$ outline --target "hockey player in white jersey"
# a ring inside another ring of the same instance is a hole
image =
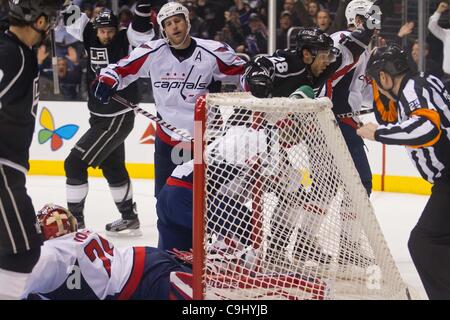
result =
[[[172,272],[183,272],[190,273],[191,269],[180,262],[172,255],[153,247],[117,247],[98,234],[87,229],[77,230],[77,222],[70,212],[64,208],[56,205],[47,205],[39,211],[37,218],[39,226],[45,239],[40,258],[28,280],[23,298],[58,299],[68,300],[73,299],[85,300],[90,299],[117,299],[121,300],[134,299],[169,299],[170,277]]]
[[[362,107],[371,108],[373,103],[373,95],[372,84],[366,77],[366,67],[371,53],[367,45],[365,51],[360,55],[356,57],[352,63],[342,67],[335,73],[327,79],[320,91],[319,96],[327,96],[332,100],[333,104],[332,110],[335,115],[351,113],[356,111],[360,111]],[[372,190],[372,175],[369,162],[365,150],[365,145],[363,139],[357,135],[356,130],[361,122],[358,118],[347,117],[349,118],[337,118],[339,126],[363,185],[369,197]],[[347,6],[345,13],[349,30],[337,32],[331,35],[336,47],[340,47],[342,51],[345,50],[339,43],[351,34],[355,29],[362,28],[364,24],[364,18],[369,12],[380,9],[376,8],[371,0],[353,0]],[[358,247],[360,232],[359,228],[354,227],[358,224],[353,223],[351,214],[344,214],[349,211],[346,207],[341,207],[342,226],[341,239],[342,247],[353,248],[355,252],[359,252]],[[320,223],[323,219],[318,218],[316,227],[311,230],[318,229]],[[359,256],[359,262],[369,260],[364,257]],[[381,15],[381,11],[376,14]]]
[[[190,24],[188,10],[182,5],[174,2],[170,2],[163,6],[158,13],[157,20],[161,30],[163,39],[148,42],[133,50],[129,56],[103,69],[92,87],[94,96],[102,103],[108,103],[112,95],[118,90],[122,90],[140,78],[151,78],[152,86],[157,112],[162,119],[180,129],[186,129],[192,136],[194,125],[194,105],[198,97],[209,92],[218,92],[220,88],[220,82],[224,80],[238,84],[240,76],[244,71],[245,62],[236,55],[232,48],[226,44],[215,41],[195,38],[189,35]],[[192,159],[190,142],[182,141],[182,137],[158,125],[155,144],[155,197],[157,197],[166,180],[177,165]]]
[[[362,107],[371,108],[373,103],[373,95],[371,83],[365,75],[367,63],[370,54],[369,49],[367,46],[365,50],[360,56],[355,58],[353,62],[340,69],[328,79],[323,85],[318,96],[328,96],[333,102],[333,111],[335,115],[351,113],[356,111],[360,111]],[[372,177],[370,168],[364,148],[364,142],[356,133],[356,129],[360,123],[359,119],[350,117],[348,118],[338,119],[339,126],[346,142],[364,186],[369,196],[372,188]],[[363,23],[363,17],[372,9],[373,3],[368,0],[353,0],[348,5],[345,13],[349,30],[337,32],[331,35],[336,47],[340,47],[339,43],[343,38],[347,37],[357,28],[361,28]]]

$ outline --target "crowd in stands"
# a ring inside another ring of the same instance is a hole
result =
[[[178,0],[189,9],[192,36],[201,38],[212,39],[225,42],[245,57],[251,58],[256,55],[267,53],[268,41],[268,0]],[[56,29],[56,51],[58,58],[58,73],[60,80],[61,96],[52,95],[52,74],[49,45],[43,45],[37,50],[41,71],[41,99],[56,100],[86,100],[88,84],[84,82],[87,65],[86,55],[83,45],[67,33],[61,23]],[[278,14],[276,36],[276,48],[282,49],[295,45],[294,39],[297,32],[288,33],[291,28],[302,26],[317,26],[329,34],[346,29],[345,9],[350,0],[276,0]],[[426,46],[423,50],[426,58],[426,72],[432,73],[446,81],[450,74],[443,71],[444,53],[442,32],[449,27],[448,15],[443,11],[436,21],[434,29],[428,32]],[[417,21],[408,21],[404,24],[396,26],[397,34],[385,34],[383,29],[374,42],[375,46],[392,41],[399,42],[410,54],[410,64],[413,69],[417,69],[419,58],[419,43],[417,39]],[[92,19],[105,8],[111,9],[111,0],[74,0],[73,2],[81,7],[82,11]],[[133,15],[135,0],[119,0],[119,14],[120,28],[127,28]],[[392,16],[401,12],[402,0],[381,1],[383,16],[383,25]],[[0,0],[0,21],[7,13],[9,0]],[[143,82],[144,101],[153,101],[148,83]],[[156,12],[167,1],[161,0],[149,0]],[[431,14],[436,11],[441,1],[428,0]]]

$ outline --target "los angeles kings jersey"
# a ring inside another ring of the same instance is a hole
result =
[[[136,47],[145,42],[151,40],[156,36],[153,28],[147,32],[138,32],[133,29],[131,23],[128,29],[118,31],[112,42],[107,45],[103,45],[99,40],[97,36],[97,32],[89,18],[83,13],[75,23],[66,27],[68,33],[83,42],[85,49],[88,54],[88,66],[87,74],[88,88],[92,83],[101,70],[111,63],[115,63],[129,54],[133,47]],[[91,113],[101,116],[115,116],[122,113],[131,111],[113,100],[109,104],[105,105],[98,102],[89,90],[88,106]],[[118,93],[123,97],[133,103],[138,103],[140,99],[140,94],[138,88],[138,83],[134,83]]]
[[[39,76],[38,65],[35,51],[20,41],[13,33],[7,31],[0,35],[0,163],[14,168],[25,173],[29,168],[29,148],[31,144],[34,130],[37,107],[39,96],[39,86],[38,88]]]

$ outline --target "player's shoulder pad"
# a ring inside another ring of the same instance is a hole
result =
[[[330,36],[334,42],[335,46],[340,41],[345,38],[350,36],[351,34],[351,32],[347,30],[342,30],[344,31],[338,31],[330,35]]]
[[[150,50],[154,50],[163,46],[166,45],[168,46],[166,41],[163,39],[159,39],[155,40],[151,40],[141,44],[138,48],[140,48]]]
[[[3,63],[8,65],[12,63],[12,65],[13,63],[21,59],[16,59],[20,57],[21,57],[19,44],[15,43],[12,39],[8,39],[8,36],[4,35],[2,35],[0,39],[0,57],[5,58],[0,60],[0,63]],[[15,59],[11,59],[11,57],[16,57]]]
[[[205,49],[214,52],[225,52],[229,51],[234,53],[234,50],[227,44],[226,43],[214,40],[197,38],[195,37],[191,37],[194,39],[198,46],[200,46]],[[220,51],[215,51],[218,50]]]
[[[213,40],[206,39],[194,38],[197,44],[197,46],[208,52],[213,55],[229,63],[234,62],[237,56],[233,48],[226,43]]]

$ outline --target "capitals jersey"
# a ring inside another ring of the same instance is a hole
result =
[[[0,164],[7,165],[25,173],[29,168],[29,148],[31,144],[35,126],[35,120],[39,95],[39,86],[38,88],[39,76],[38,65],[35,51],[30,48],[19,40],[13,33],[7,31],[0,35]]]
[[[226,44],[211,40],[200,39],[192,37],[190,47],[180,54],[180,50],[174,50],[162,39],[145,43],[131,52],[129,56],[121,60],[116,64],[112,64],[102,70],[101,74],[113,75],[119,82],[119,90],[126,88],[140,78],[147,78],[151,77],[152,89],[158,114],[166,121],[177,128],[186,130],[193,136],[194,120],[194,106],[198,97],[209,92],[217,92],[220,87],[220,82],[225,80],[229,83],[239,84],[240,77],[243,73],[245,62],[237,56],[233,49]],[[183,140],[180,136],[166,129],[161,129],[174,140]]]
[[[443,83],[437,78],[431,75],[410,73],[405,76],[401,83],[397,100],[395,104],[396,112],[396,122],[379,126],[375,133],[375,140],[387,144],[406,146],[409,155],[419,171],[422,177],[431,183],[445,175],[450,175],[450,96]],[[378,107],[375,112],[380,112]]]
[[[367,47],[362,54],[355,57],[353,61],[349,61],[330,77],[327,80],[320,89],[318,96],[327,96],[333,101],[333,112],[336,114],[342,114],[361,110],[361,107],[371,108],[373,101],[373,95],[371,83],[365,76],[366,69],[370,54]],[[336,47],[340,47],[340,42],[351,35],[351,31],[340,31],[331,35]]]
[[[42,298],[55,299],[98,299],[115,298],[122,299],[129,298],[141,278],[145,256],[145,247],[135,247],[117,248],[98,234],[87,230],[81,230],[76,233],[72,233],[61,237],[45,241],[41,249],[41,255],[28,280],[25,297],[29,294],[39,294]]]
[[[177,186],[185,188],[190,189],[192,190],[193,182],[193,176],[194,162],[195,161],[191,160],[187,162],[177,166],[174,170],[171,175],[166,182],[168,185]]]
[[[118,61],[129,54],[133,47],[137,47],[141,44],[154,38],[155,34],[154,30],[150,29],[146,32],[139,32],[133,29],[133,23],[126,29],[118,31],[116,35],[108,45],[103,45],[99,40],[97,36],[97,32],[89,18],[83,13],[75,23],[66,27],[67,32],[77,39],[83,42],[85,49],[88,54],[88,62],[87,75],[88,87],[94,81],[100,70],[110,64]],[[88,106],[91,113],[100,116],[115,116],[131,110],[116,102],[112,101],[107,105],[99,103],[89,90]],[[132,103],[138,103],[140,99],[140,94],[138,88],[138,84],[135,83],[118,93]]]

